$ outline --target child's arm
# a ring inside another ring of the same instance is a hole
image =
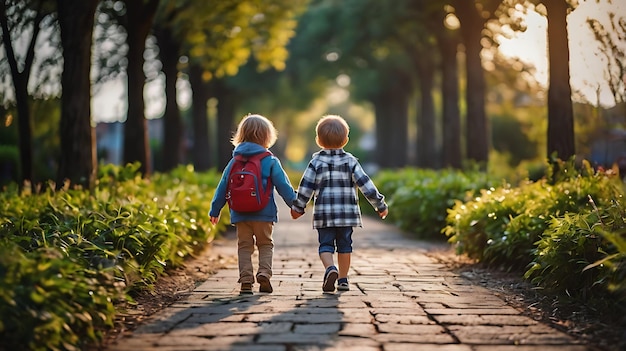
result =
[[[292,208],[292,218],[297,218],[300,216],[294,217],[293,211],[301,215],[304,214],[306,205],[310,200],[317,187],[316,179],[317,175],[315,168],[310,161],[302,177],[298,187],[296,199],[293,203]]]
[[[384,199],[384,196],[380,193],[371,179],[365,172],[362,168],[360,164],[357,162],[354,168],[353,177],[354,181],[370,204],[375,208],[381,218],[387,217],[388,212],[388,207]]]
[[[225,206],[226,202],[227,179],[230,172],[231,166],[232,168],[233,159],[231,159],[223,171],[220,181],[216,189],[212,200],[211,207],[209,213],[211,223],[216,224],[219,220],[221,209]]]
[[[282,198],[287,206],[291,207],[296,197],[296,194],[285,171],[284,170],[278,158],[274,157],[276,164],[272,167],[272,171],[270,174],[273,183],[278,193]]]

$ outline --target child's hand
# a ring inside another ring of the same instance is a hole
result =
[[[387,217],[388,213],[388,208],[381,212],[378,212],[379,216],[380,216],[380,218],[384,220]]]
[[[297,219],[303,215],[303,213],[300,213],[296,211],[293,209],[291,209],[291,215],[292,219]]]
[[[219,217],[210,217],[210,222],[214,225],[216,225],[219,221]]]

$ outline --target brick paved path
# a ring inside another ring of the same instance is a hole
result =
[[[364,228],[355,229],[350,291],[325,294],[321,291],[323,269],[317,255],[317,241],[308,214],[296,221],[291,220],[286,213],[281,213],[281,220],[275,228],[274,293],[267,294],[256,293],[252,296],[239,296],[238,273],[236,263],[228,266],[197,287],[188,298],[157,314],[133,333],[120,339],[108,347],[113,351],[167,350],[308,351],[320,350],[359,351],[437,350],[442,351],[507,351],[511,350],[564,351],[593,350],[568,335],[523,315],[486,289],[474,284],[424,255],[433,245],[406,238],[394,227],[375,219],[364,219]],[[224,249],[236,254],[235,243],[231,241]]]

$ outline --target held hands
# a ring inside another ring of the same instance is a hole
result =
[[[293,220],[297,219],[303,215],[303,213],[300,213],[298,212],[293,209],[291,209],[291,216]]]
[[[379,212],[378,211],[378,215],[380,216],[380,218],[384,220],[387,217],[388,213],[388,208],[383,211]]]
[[[210,217],[210,222],[214,225],[216,225],[219,221],[219,217]]]

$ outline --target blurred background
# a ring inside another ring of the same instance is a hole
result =
[[[373,174],[380,169],[415,167],[434,169],[478,168],[510,181],[540,177],[552,151],[565,158],[575,155],[597,166],[626,165],[626,5],[623,1],[597,0],[398,0],[388,1],[366,0],[166,0],[86,1],[2,0],[0,11],[2,38],[0,53],[0,182],[69,180],[87,184],[100,164],[140,162],[143,175],[169,171],[180,165],[193,165],[196,171],[222,168],[231,157],[230,138],[239,119],[251,112],[271,118],[280,133],[273,151],[289,169],[302,170],[315,150],[314,129],[316,121],[325,114],[340,114],[351,124],[350,141],[347,147]]]

